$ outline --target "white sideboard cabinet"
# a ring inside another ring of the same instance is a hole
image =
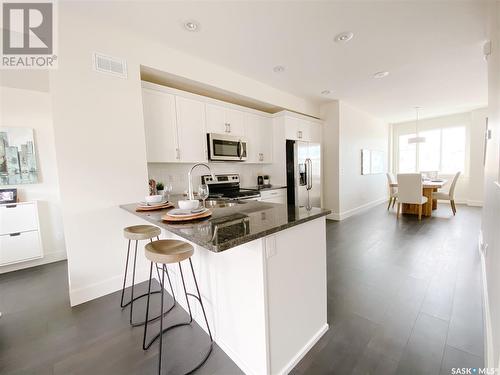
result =
[[[0,266],[42,258],[43,254],[41,241],[39,220],[38,213],[38,206],[36,201],[25,202],[0,205]]]

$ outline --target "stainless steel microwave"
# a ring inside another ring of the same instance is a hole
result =
[[[245,139],[241,137],[222,134],[209,133],[207,134],[208,150],[209,160],[216,161],[245,161],[247,158],[247,143]]]

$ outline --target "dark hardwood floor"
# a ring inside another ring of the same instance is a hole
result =
[[[481,209],[459,206],[457,217],[452,217],[450,207],[443,204],[433,217],[418,222],[414,217],[403,217],[397,222],[394,212],[386,212],[384,204],[341,222],[327,222],[328,261],[328,317],[330,329],[293,371],[294,375],[311,374],[326,374],[425,375],[450,374],[453,367],[483,367],[483,328],[480,266],[477,245]],[[0,373],[9,375],[130,374],[157,374],[157,347],[144,352],[141,348],[142,328],[129,328],[128,310],[120,311],[118,292],[73,308],[69,308],[66,263],[60,262],[25,270],[0,275],[0,309],[3,313],[0,323]],[[171,331],[166,337],[165,364],[170,374],[179,374],[188,369],[207,348],[207,337],[197,325]],[[241,370],[215,345],[214,353],[196,374],[241,374]],[[183,311],[177,310],[167,318],[171,321],[187,318]],[[137,305],[137,318],[143,317],[143,310]]]
[[[382,205],[370,210],[365,214],[349,218],[341,222],[329,222],[327,228],[328,258],[328,317],[330,329],[317,344],[296,367],[292,374],[427,375],[450,374],[453,367],[484,367],[482,290],[478,244],[481,209],[459,205],[457,215],[453,218],[449,205],[442,204],[432,217],[419,220],[413,216],[403,216],[397,222],[394,211],[385,211]]]

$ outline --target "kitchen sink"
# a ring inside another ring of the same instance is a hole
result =
[[[238,203],[234,201],[220,200],[206,200],[205,203],[206,207],[209,208],[216,208],[233,207],[237,205]]]

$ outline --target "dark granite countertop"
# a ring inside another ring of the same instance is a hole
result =
[[[288,188],[286,186],[278,185],[264,185],[260,186],[257,186],[245,187],[241,189],[254,190],[262,191],[271,190],[284,189]]]
[[[210,218],[190,222],[174,224],[162,221],[161,218],[169,209],[145,212],[136,212],[136,203],[121,205],[120,207],[142,219],[167,230],[207,249],[214,252],[220,252],[306,222],[329,214],[331,211],[319,208],[312,208],[309,212],[306,208],[256,201],[231,202],[231,205],[222,204],[212,208],[213,213]],[[176,199],[171,200],[176,203]]]

